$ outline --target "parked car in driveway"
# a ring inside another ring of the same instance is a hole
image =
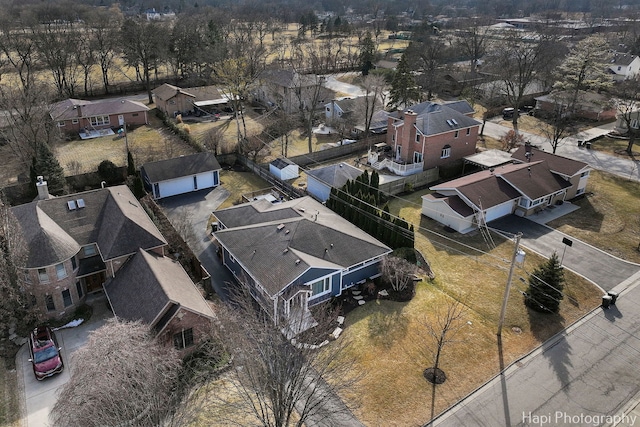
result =
[[[53,330],[47,326],[39,326],[32,331],[29,338],[29,344],[30,358],[29,360],[32,364],[34,374],[37,380],[42,380],[46,378],[62,372],[64,368],[64,365],[57,339]]]

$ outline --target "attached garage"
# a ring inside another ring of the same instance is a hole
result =
[[[509,201],[493,207],[486,210],[485,214],[486,218],[485,221],[488,222],[500,218],[504,216],[509,215],[513,212],[514,208],[515,200],[511,200]]]
[[[214,187],[218,186],[220,182],[219,176],[221,168],[213,153],[198,153],[192,155],[154,162],[147,163],[141,167],[141,172],[147,191],[151,192],[154,199],[158,199]]]

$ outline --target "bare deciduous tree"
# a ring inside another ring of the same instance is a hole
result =
[[[113,426],[161,426],[174,411],[178,403],[172,394],[178,378],[180,359],[175,351],[162,345],[149,335],[149,326],[139,323],[121,322],[111,319],[102,327],[92,332],[86,345],[76,351],[73,358],[74,366],[70,381],[62,388],[57,401],[49,416],[53,426],[68,427],[74,426],[95,427],[108,425]]]
[[[512,129],[507,132],[500,140],[502,144],[502,151],[509,151],[516,147],[525,143],[524,136],[523,138],[522,134],[517,133]]]
[[[626,130],[626,134],[629,139],[629,142],[625,151],[631,156],[633,152],[633,147],[640,132],[640,82],[637,78],[622,82],[615,87],[615,92],[619,99],[616,106],[618,112],[618,116],[622,121],[622,125]]]
[[[381,268],[381,273],[383,280],[390,283],[394,291],[401,292],[408,288],[409,284],[412,282],[417,269],[415,265],[410,263],[405,259],[393,256],[386,256],[382,259]]]
[[[316,425],[329,425],[327,416],[339,420],[343,411],[349,411],[335,393],[354,389],[358,378],[355,362],[345,353],[349,342],[343,337],[319,348],[315,345],[329,338],[329,334],[335,326],[336,313],[326,304],[313,313],[313,319],[292,313],[288,319],[278,318],[278,326],[270,316],[256,307],[250,292],[243,287],[234,296],[234,305],[220,307],[221,335],[220,339],[234,355],[233,374],[228,378],[233,390],[232,396],[219,390],[220,405],[247,407],[259,424],[266,427],[302,426],[310,422]],[[287,336],[300,328],[305,319],[318,324],[290,340]]]
[[[480,59],[485,54],[487,46],[487,37],[489,32],[489,28],[484,21],[474,18],[464,29],[457,32],[457,45],[459,50],[470,60],[470,69],[471,73],[475,73]]]

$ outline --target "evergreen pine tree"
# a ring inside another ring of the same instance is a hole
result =
[[[43,176],[45,181],[47,181],[48,190],[50,194],[57,195],[63,194],[66,182],[64,176],[64,170],[46,143],[39,144],[37,153],[32,166],[32,171],[30,174],[33,181],[32,183],[34,188],[38,176]]]
[[[394,108],[407,106],[418,99],[418,94],[415,81],[412,74],[405,54],[403,53],[395,71],[391,85],[389,106]]]
[[[560,302],[563,298],[564,280],[564,272],[556,253],[554,252],[552,256],[546,261],[537,267],[529,277],[529,285],[525,299],[525,304],[536,311],[545,312],[558,313]]]

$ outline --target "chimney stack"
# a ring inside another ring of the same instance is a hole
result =
[[[37,181],[36,185],[38,193],[38,199],[41,200],[45,200],[50,198],[49,192],[48,190],[47,181],[44,181],[44,180],[43,176],[37,176]]]

